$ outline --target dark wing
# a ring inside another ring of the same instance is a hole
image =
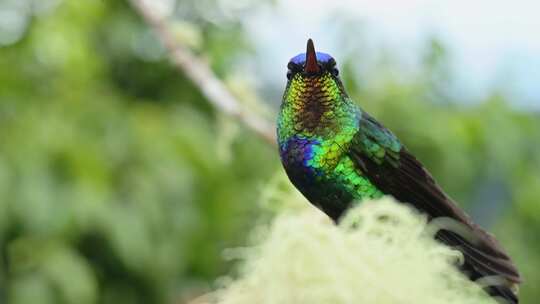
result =
[[[510,303],[518,303],[517,297],[510,287],[520,282],[520,275],[510,259],[493,237],[471,221],[469,217],[450,199],[436,183],[431,175],[415,157],[408,152],[391,132],[367,114],[363,112],[360,123],[360,130],[353,140],[349,154],[357,166],[370,181],[384,193],[393,196],[399,201],[411,204],[416,208],[427,214],[430,220],[438,218],[450,218],[460,223],[461,229],[440,229],[436,236],[440,241],[463,252],[465,262],[461,268],[473,281],[481,278],[485,281],[492,276],[497,281],[495,286],[486,287],[487,291],[494,296],[503,298]]]

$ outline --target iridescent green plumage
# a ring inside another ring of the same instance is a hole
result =
[[[335,188],[340,188],[356,199],[381,197],[382,193],[355,169],[355,165],[349,157],[343,154],[344,149],[348,146],[358,131],[359,125],[360,112],[356,106],[343,92],[341,85],[329,71],[319,77],[307,79],[298,74],[292,78],[286,90],[279,120],[278,135],[280,146],[302,139],[312,141],[309,145],[309,153],[305,154],[297,150],[288,150],[296,158],[301,158],[301,164],[312,170],[314,174],[314,184],[319,185],[327,185],[332,184],[327,194],[317,191],[317,200],[333,199]],[[369,147],[376,154],[376,144]],[[310,192],[304,186],[300,185],[304,192]]]
[[[407,151],[394,134],[361,109],[349,98],[339,78],[334,59],[328,54],[316,53],[310,39],[307,52],[292,58],[289,64],[288,81],[278,119],[278,141],[282,163],[291,181],[306,197],[309,201],[337,221],[353,202],[359,202],[363,199],[391,195],[401,202],[408,203],[425,213],[431,219],[442,217],[451,219],[464,227],[467,235],[443,229],[438,232],[437,237],[440,241],[463,252],[466,261],[459,267],[473,280],[489,276],[499,278],[497,285],[486,287],[487,292],[510,303],[517,303],[517,297],[510,287],[520,282],[519,274],[509,258],[493,237],[472,222],[442,190],[423,166]]]

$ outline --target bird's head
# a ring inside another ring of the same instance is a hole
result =
[[[338,80],[339,72],[337,68],[335,59],[329,54],[315,51],[313,42],[310,38],[307,42],[306,53],[301,53],[291,58],[287,66],[288,68],[287,76],[289,83],[293,84],[297,82],[304,82],[308,79],[319,79],[328,76]]]

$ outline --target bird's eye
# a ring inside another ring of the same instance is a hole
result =
[[[336,64],[336,62],[334,58],[330,58],[329,62],[328,60],[328,64],[330,67],[334,67]]]
[[[292,74],[291,70],[288,70],[286,76],[288,80],[291,80],[292,76]]]
[[[337,68],[333,68],[331,71],[332,75],[337,76],[339,75],[339,70]]]
[[[291,62],[289,62],[287,66],[287,68],[291,71],[298,71],[302,69],[302,66],[299,65],[295,63]]]

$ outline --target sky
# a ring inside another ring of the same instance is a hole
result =
[[[420,0],[336,0],[332,1],[314,0],[277,1],[277,7],[270,9],[266,8],[246,19],[247,28],[256,43],[257,51],[265,56],[270,63],[282,62],[283,69],[288,59],[304,50],[306,38],[311,37],[320,50],[331,53],[338,60],[347,51],[336,47],[334,18],[345,18],[361,25],[363,34],[374,44],[390,48],[399,48],[400,61],[413,62],[427,38],[437,36],[450,50],[452,66],[459,90],[472,98],[482,98],[494,87],[505,86],[503,94],[507,95],[516,106],[540,110],[540,1],[530,0],[503,1],[497,0],[454,1]],[[284,70],[268,68],[271,77],[283,77]],[[360,29],[350,28],[351,45]]]
[[[266,64],[260,77],[266,81],[275,81],[274,85],[278,86],[285,81],[285,65],[290,58],[304,50],[306,38],[313,38],[317,49],[332,54],[338,61],[349,52],[337,41],[346,39],[349,46],[360,45],[374,53],[381,49],[397,50],[392,54],[399,56],[400,63],[415,65],[427,39],[434,36],[440,39],[450,51],[451,67],[456,80],[457,92],[467,100],[481,99],[495,88],[504,88],[503,93],[518,107],[540,110],[540,1],[536,0],[468,0],[273,0],[273,4],[263,5],[254,13],[243,15],[233,14],[233,18],[240,18],[255,44],[259,60]],[[49,11],[59,4],[62,0],[0,0],[0,47],[18,41],[24,34],[30,19],[29,8],[36,14]],[[249,5],[250,0],[216,0],[219,5],[235,11]],[[172,10],[181,0],[148,0],[158,8]],[[374,60],[373,53],[358,54],[366,63]],[[346,19],[351,26],[347,28],[337,27],[338,19]]]

